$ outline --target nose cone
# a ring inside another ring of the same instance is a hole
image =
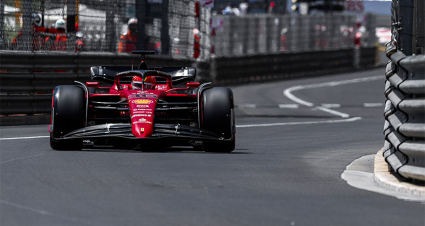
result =
[[[142,138],[146,137],[150,137],[153,133],[154,119],[154,112],[156,105],[156,98],[145,98],[143,99],[134,99],[129,101],[129,105],[131,112],[132,133],[137,137]]]

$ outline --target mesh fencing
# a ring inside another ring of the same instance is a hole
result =
[[[194,34],[201,37],[199,41],[202,49],[209,45],[209,24],[210,10],[201,6],[198,14],[195,6],[196,0],[91,0],[1,0],[0,22],[2,26],[0,30],[0,49],[5,50],[40,51],[83,51],[106,52],[129,52],[133,49],[153,50],[160,54],[171,55],[184,58],[193,57],[194,52],[193,48],[195,40]],[[128,23],[131,18],[137,18],[137,33],[128,33]],[[41,21],[40,26],[35,26],[33,13],[40,15]],[[65,31],[59,28],[57,22],[62,19],[65,21]],[[201,59],[209,54],[209,49],[201,52]],[[122,44],[123,48],[120,48],[120,40]],[[143,39],[137,41],[137,37]]]
[[[79,51],[102,52],[130,52],[135,49],[154,50],[158,54],[171,56],[177,58],[189,58],[208,59],[213,53],[217,56],[237,56],[284,52],[301,52],[353,48],[358,28],[356,24],[356,17],[352,15],[328,15],[324,14],[304,16],[295,15],[249,14],[241,17],[225,15],[211,15],[211,8],[199,7],[197,0],[40,0],[1,0],[1,8],[0,21],[2,25],[0,32],[0,49],[5,50],[38,51],[65,51],[72,52]],[[362,34],[362,46],[373,46],[375,41],[374,35]],[[129,22],[131,18],[137,18],[137,33],[129,32]],[[374,31],[374,16],[368,16],[366,25],[367,31]],[[40,26],[34,26],[34,13],[41,16]],[[65,25],[58,25],[61,19],[65,20]],[[196,49],[200,50],[197,57]]]
[[[256,14],[243,17],[227,16],[218,15],[213,17],[212,48],[217,56],[236,56],[283,52],[301,52],[353,48],[356,31],[356,17],[349,15],[312,15],[308,16],[288,15],[277,16],[275,15],[254,15]],[[364,39],[361,45],[365,46],[374,45],[374,39],[368,40]]]

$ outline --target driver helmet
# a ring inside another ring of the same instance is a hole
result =
[[[144,89],[154,89],[154,88],[156,84],[156,80],[155,76],[149,76],[145,78],[144,83]],[[138,76],[134,76],[131,84],[133,89],[142,89],[142,78]]]
[[[38,27],[41,27],[42,23],[42,19],[40,14],[34,13],[32,13],[32,19],[31,17],[32,23],[32,24]]]

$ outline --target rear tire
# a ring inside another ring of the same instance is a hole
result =
[[[74,130],[84,127],[85,115],[85,93],[83,89],[79,87],[70,85],[66,85],[62,86],[57,86],[53,93],[52,123],[53,130],[50,135],[50,145],[52,149],[57,150],[82,150],[82,140],[58,140],[54,138],[59,138],[68,133]]]
[[[234,107],[233,96],[231,89],[223,87],[214,87],[203,92],[201,98],[202,104],[201,111],[202,117],[202,128],[215,133],[221,136],[226,139],[230,139],[230,141],[212,142],[203,142],[203,147],[204,151],[209,152],[218,152],[225,153],[232,152],[235,148],[235,138],[232,126],[234,122],[234,114],[231,113]]]

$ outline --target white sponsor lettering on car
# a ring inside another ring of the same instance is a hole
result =
[[[134,114],[136,115],[132,115],[131,118],[136,117],[150,117],[153,115],[149,114]]]
[[[133,124],[143,123],[148,124],[152,124],[152,122],[145,119],[146,118],[141,118],[137,121],[134,121]]]
[[[137,108],[149,108],[149,105],[136,105]]]
[[[139,111],[134,111],[133,110],[132,115],[139,114],[153,114],[152,111],[138,110]]]

